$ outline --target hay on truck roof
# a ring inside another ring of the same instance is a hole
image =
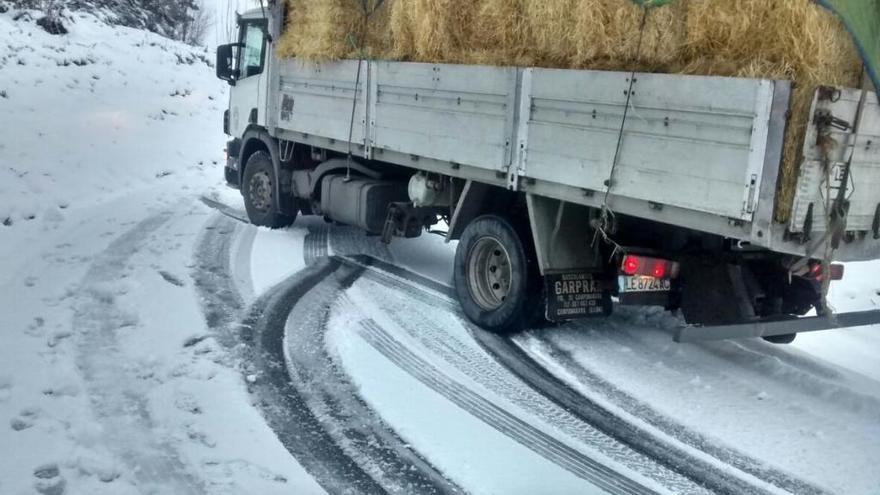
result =
[[[365,22],[361,0],[287,0],[290,23],[277,47],[280,56],[322,61],[357,57],[362,53],[371,58],[440,63],[534,66],[560,68],[618,70],[794,80],[795,85],[790,122],[781,169],[776,212],[776,221],[787,222],[791,213],[813,93],[820,84],[857,87],[861,84],[862,62],[852,38],[836,15],[810,0],[675,0],[664,6],[650,9],[641,52],[636,53],[642,8],[631,0],[388,0]]]
[[[388,9],[384,7],[379,9],[365,22],[361,0],[286,0],[289,23],[278,43],[277,52],[282,57],[297,57],[314,61],[325,61],[359,57],[376,58],[385,58],[389,56],[390,34],[387,28]],[[377,0],[368,0],[371,5]]]

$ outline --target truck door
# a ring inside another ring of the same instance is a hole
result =
[[[230,135],[238,137],[242,136],[250,124],[265,125],[264,105],[267,91],[266,82],[267,38],[266,33],[268,22],[264,19],[242,19],[239,28],[239,47],[237,66],[239,70],[239,76],[231,91],[230,108]]]

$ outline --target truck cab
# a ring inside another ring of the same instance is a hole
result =
[[[218,47],[217,77],[230,83],[230,97],[228,109],[224,113],[224,133],[235,138],[228,143],[226,177],[228,182],[236,185],[240,184],[240,158],[242,138],[250,129],[263,129],[267,127],[266,112],[259,110],[267,107],[270,58],[270,43],[269,22],[262,9],[252,9],[237,17],[236,42]]]

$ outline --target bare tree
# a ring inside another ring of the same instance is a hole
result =
[[[180,39],[186,43],[193,45],[203,45],[209,32],[213,27],[215,23],[215,19],[214,12],[206,7],[203,0],[199,0],[194,3],[193,8],[189,10],[187,18],[182,27]]]

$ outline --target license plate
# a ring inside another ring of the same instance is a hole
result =
[[[634,293],[657,292],[667,292],[671,290],[671,281],[668,279],[659,279],[654,277],[644,276],[619,276],[619,285],[620,293]]]

